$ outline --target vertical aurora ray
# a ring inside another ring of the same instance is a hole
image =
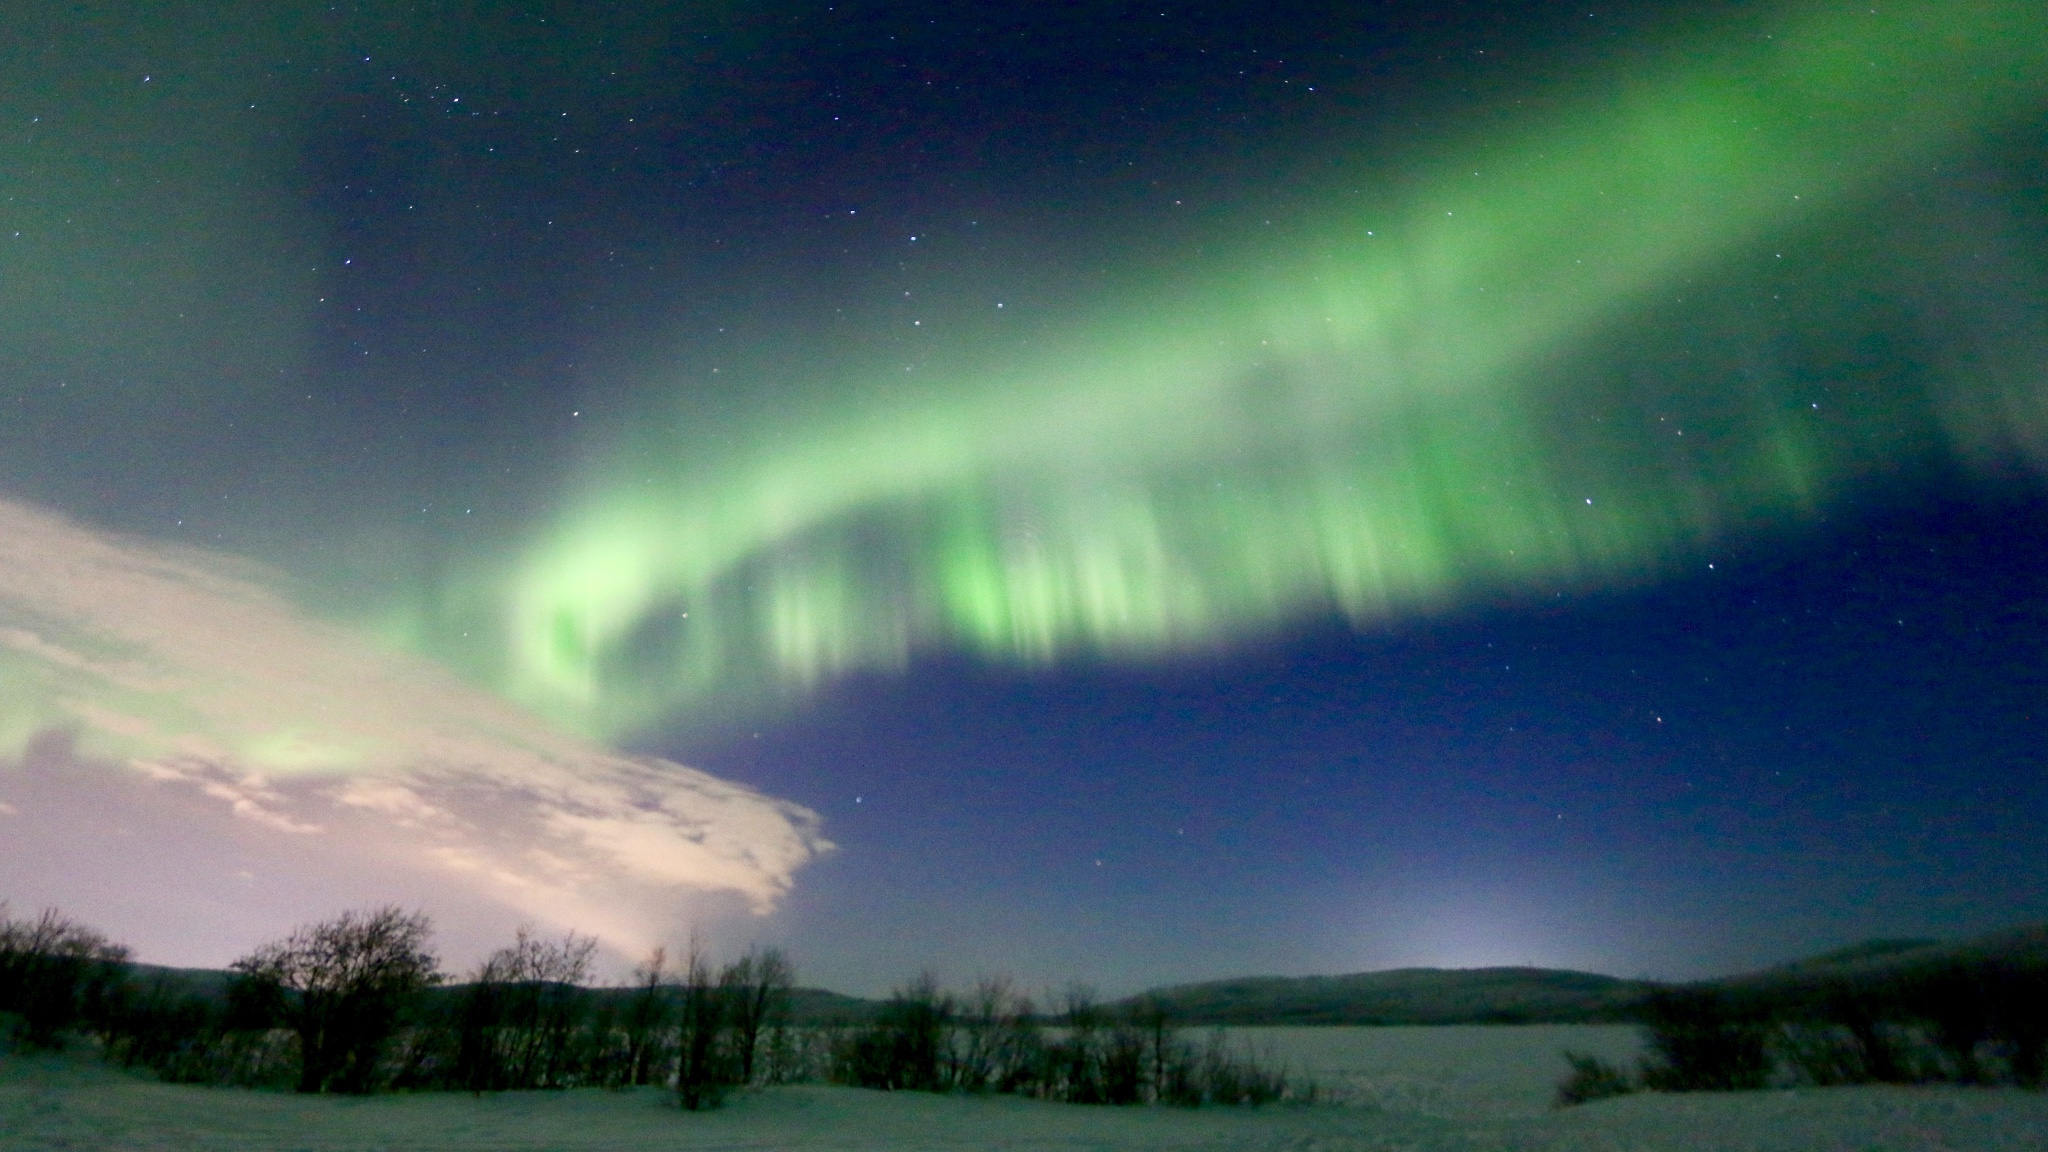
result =
[[[1443,150],[1439,162],[1392,176],[1373,207],[1326,215],[1254,247],[1190,263],[1140,297],[1092,302],[1062,331],[915,391],[877,370],[821,369],[817,403],[758,413],[715,429],[650,419],[511,562],[479,563],[440,606],[407,616],[411,642],[444,650],[459,626],[499,646],[459,655],[499,689],[585,730],[612,736],[664,719],[687,703],[810,683],[851,668],[899,666],[920,650],[951,644],[1002,659],[1043,662],[1077,651],[1135,655],[1196,648],[1332,609],[1357,622],[1445,603],[1484,588],[1640,579],[1716,535],[1808,512],[1867,474],[1932,452],[2030,460],[2044,433],[2039,357],[1978,351],[1902,384],[1854,380],[1846,353],[1755,366],[1759,341],[1715,332],[1679,299],[1690,291],[1710,311],[1768,283],[1797,287],[1795,321],[1862,334],[1877,321],[1860,300],[1889,293],[1888,314],[1914,314],[1914,231],[1858,244],[1889,181],[2039,107],[2048,85],[2048,20],[2029,2],[1800,9],[1773,37],[1588,88],[1577,112]],[[1797,238],[1798,271],[1760,246]]]

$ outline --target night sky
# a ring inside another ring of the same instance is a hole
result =
[[[28,3],[0,30],[0,899],[64,907],[162,963],[219,965],[299,923],[371,901],[426,907],[451,969],[467,966],[525,922],[600,935],[617,967],[657,941],[788,947],[805,982],[871,995],[920,971],[1125,990],[1230,975],[1524,963],[1666,978],[1728,973],[1879,935],[1953,937],[2048,917],[2048,483],[2048,20],[2036,2],[1097,4]]]

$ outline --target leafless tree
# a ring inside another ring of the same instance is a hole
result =
[[[299,1092],[365,1093],[374,1089],[380,1056],[405,1011],[421,991],[440,981],[437,958],[426,949],[432,928],[426,914],[387,907],[347,912],[335,919],[297,929],[286,939],[265,945],[233,963],[232,970],[251,982],[278,990],[281,1010],[300,1043]]]
[[[31,1049],[59,1047],[64,1030],[97,1013],[108,993],[124,979],[128,950],[88,927],[49,908],[34,919],[9,918],[5,904],[0,904],[0,1011],[15,1012],[21,1019],[20,1043]]]
[[[1130,1019],[1131,1024],[1143,1034],[1150,1059],[1148,1099],[1155,1102],[1163,1098],[1168,1080],[1168,1068],[1179,1046],[1178,1031],[1173,1024],[1164,1002],[1153,996],[1148,996],[1134,1007]]]
[[[691,1111],[713,1108],[721,1103],[734,1077],[725,1040],[728,1021],[726,997],[713,975],[700,943],[693,939],[685,959],[679,1016],[676,1088],[681,1105]]]
[[[794,966],[779,949],[769,948],[750,952],[721,971],[720,980],[728,1015],[737,1084],[750,1084],[754,1081],[757,1055],[764,1031],[786,1018],[794,982]]]
[[[956,1036],[951,1046],[951,1067],[948,1079],[953,1088],[971,1093],[989,1090],[1009,1091],[1021,1075],[1032,1075],[1042,1046],[1029,1000],[1017,993],[1011,981],[1003,977],[982,978],[961,1001],[955,1023]]]
[[[837,1078],[859,1086],[896,1090],[938,1091],[946,1088],[946,1059],[957,1004],[954,998],[942,989],[935,974],[928,972],[895,989],[869,1022],[854,1031],[838,1061]]]
[[[572,1046],[589,998],[584,987],[598,941],[571,931],[558,941],[539,938],[531,926],[520,926],[513,944],[496,951],[480,965],[465,992],[460,1014],[456,1079],[472,1091],[562,1087],[571,1079]]]
[[[667,967],[666,948],[656,947],[645,962],[634,970],[634,992],[624,1011],[622,1025],[625,1041],[625,1067],[622,1079],[626,1084],[636,1086],[657,1083],[663,1078],[664,1035],[672,1015],[668,984],[671,974]]]

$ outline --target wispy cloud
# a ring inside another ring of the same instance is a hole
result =
[[[302,612],[269,587],[262,571],[223,555],[93,531],[44,511],[0,500],[0,759],[23,760],[38,734],[67,733],[78,759],[125,764],[141,779],[206,800],[252,826],[426,871],[527,915],[603,933],[622,946],[637,946],[653,932],[634,911],[681,893],[730,893],[764,912],[790,889],[795,872],[829,846],[810,811],[677,763],[615,753],[565,734],[443,669]]]

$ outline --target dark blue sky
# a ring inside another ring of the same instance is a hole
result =
[[[1223,659],[1024,674],[964,661],[927,661],[906,675],[843,684],[800,717],[664,746],[685,759],[817,808],[842,847],[800,887],[787,930],[801,952],[850,971],[936,964],[957,977],[1019,965],[1124,986],[1233,974],[1524,963],[1666,977],[1737,971],[1873,936],[1960,936],[2042,916],[2048,892],[2038,848],[2048,809],[2042,758],[2048,634],[2048,504],[2035,494],[1949,482],[1846,507],[1807,535],[1749,540],[1647,588],[1521,596],[1359,634],[1339,623],[1248,647]]]

